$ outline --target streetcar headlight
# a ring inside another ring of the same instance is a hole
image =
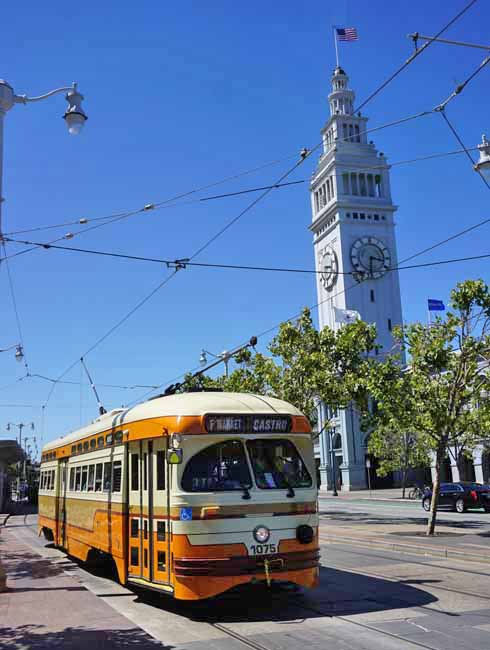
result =
[[[270,536],[270,531],[267,527],[263,526],[258,526],[253,530],[253,535],[256,541],[260,543],[266,543],[268,540]]]
[[[299,525],[296,531],[296,536],[298,541],[303,544],[308,544],[312,542],[314,538],[314,530],[311,526],[307,525]]]

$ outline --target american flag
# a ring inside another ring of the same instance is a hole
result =
[[[336,28],[337,41],[353,41],[358,40],[357,28],[352,27],[346,28]]]

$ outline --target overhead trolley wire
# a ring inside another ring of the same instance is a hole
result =
[[[5,264],[7,275],[11,298],[18,332],[19,342],[23,356],[23,362],[26,372],[29,373],[29,368],[26,355],[25,350],[21,321],[17,304],[12,277],[8,261],[6,258],[6,250],[5,241],[2,237],[1,242],[4,253],[4,258],[0,260],[0,263],[4,262]]]
[[[365,106],[385,88],[422,53],[441,35],[467,12],[478,0],[471,0],[464,8],[437,32],[435,36],[430,39],[419,48],[405,61],[376,89],[356,108],[356,112]]]
[[[169,268],[176,268],[177,270],[188,267],[234,270],[239,270],[306,274],[323,275],[326,271],[314,269],[305,269],[290,267],[280,267],[218,263],[193,262],[188,259],[167,259],[133,255],[113,252],[45,244],[42,248],[74,252],[127,260],[154,263],[165,265]],[[387,272],[434,266],[465,261],[487,258],[490,254],[455,258],[412,265],[388,267],[383,270]],[[357,271],[337,271],[338,275],[351,276],[360,276]],[[30,375],[44,378],[50,381],[56,381],[40,375]],[[34,242],[16,241],[18,243],[38,244]],[[79,382],[66,382],[75,384]]]
[[[216,235],[211,238],[192,255],[191,259],[195,258],[215,241],[220,236],[226,231],[269,193],[272,189],[267,189],[244,210],[221,229]],[[408,66],[415,57],[412,57],[410,60],[406,61],[400,69],[380,86],[377,90],[372,93],[357,110],[365,105],[394,79],[402,70]],[[276,184],[282,182],[288,176],[317,149],[323,144],[320,142],[311,149],[305,151],[305,155],[291,168],[284,174],[279,179]],[[173,274],[167,277],[164,282],[159,285],[144,299],[138,304],[137,309],[149,299],[177,273],[178,268],[176,268]],[[135,310],[132,310],[128,316],[123,319],[93,346],[86,352],[84,356],[94,349],[98,345],[128,318]],[[471,0],[468,6],[463,10],[444,27],[436,36],[441,34],[462,15],[470,7],[477,1]],[[430,114],[434,111],[425,111],[418,114],[390,124],[385,126],[393,126],[426,115]],[[43,408],[44,410],[57,384],[53,384]],[[78,363],[78,359],[59,377],[61,378]],[[419,54],[433,41],[430,41],[421,48]],[[368,130],[364,133],[372,132],[380,129],[380,127],[374,129]],[[187,194],[194,193],[192,191]]]
[[[165,207],[170,207],[182,199],[206,190],[257,172],[290,159],[298,157],[296,155],[290,155],[261,164],[252,168],[197,187],[161,201],[146,204],[142,207],[128,211],[122,212],[101,217],[89,218],[82,218],[72,222],[43,227],[47,229],[69,225],[79,225],[83,223],[89,223],[93,221],[104,221],[70,234],[69,238],[89,232],[103,226],[111,224],[141,213],[148,212],[161,209]],[[21,231],[14,231],[6,234],[19,234],[27,232],[36,232],[42,228],[39,228]],[[11,258],[35,250],[34,248],[17,252],[9,256]],[[65,234],[49,243],[54,243],[67,238]],[[186,205],[199,202],[201,199],[183,203],[177,205]]]

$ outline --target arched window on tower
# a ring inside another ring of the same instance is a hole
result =
[[[383,192],[382,181],[381,175],[377,175],[376,174],[375,179],[376,197],[380,198],[383,196]]]
[[[359,143],[360,141],[360,130],[358,125],[355,125],[354,130],[355,128],[355,141]]]
[[[353,126],[351,123],[349,126],[349,141],[353,142],[354,141],[353,136]]]
[[[344,122],[342,126],[343,128],[343,137],[344,141],[347,141],[348,137],[348,133],[347,124],[345,123]]]

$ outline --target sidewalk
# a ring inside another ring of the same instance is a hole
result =
[[[407,487],[405,494],[405,499],[402,499],[402,488],[396,488],[372,490],[338,491],[338,496],[333,498],[331,490],[320,489],[319,494],[319,498],[347,499],[356,500],[360,499],[392,501],[399,501],[405,503],[419,503],[421,500],[412,500],[408,499],[408,495],[412,487]]]
[[[41,557],[18,541],[8,527],[0,529],[0,559],[7,574],[7,591],[0,594],[0,647],[7,649],[48,649],[59,648],[63,650],[100,650],[137,648],[141,650],[154,650],[163,646],[84,587],[75,575],[71,576],[66,571],[72,564],[67,558],[55,561]]]

